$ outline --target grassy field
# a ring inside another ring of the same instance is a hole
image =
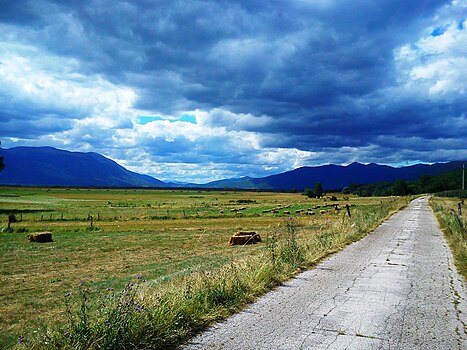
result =
[[[456,266],[459,273],[467,280],[467,207],[464,205],[461,206],[462,211],[461,215],[458,215],[458,203],[460,203],[460,198],[431,197],[430,204],[438,220],[447,240],[453,254]]]
[[[18,221],[11,225],[13,232],[0,232],[1,275],[0,286],[0,347],[8,347],[17,343],[18,338],[38,331],[44,325],[63,324],[67,319],[64,298],[65,293],[76,290],[84,282],[87,289],[96,291],[122,290],[138,276],[143,276],[147,282],[144,287],[146,299],[151,300],[160,286],[169,286],[173,289],[186,288],[186,278],[200,279],[198,271],[216,271],[220,273],[233,264],[242,264],[256,257],[261,260],[266,251],[270,255],[278,225],[284,227],[284,219],[292,215],[303,246],[299,265],[306,267],[325,255],[361,237],[394,211],[406,203],[408,199],[339,197],[339,202],[332,201],[328,198],[310,199],[299,194],[281,193],[149,190],[65,189],[0,188],[0,227],[6,228],[8,215],[13,213]],[[254,245],[229,247],[228,238],[238,230],[256,230],[266,242]],[[173,344],[200,327],[240,306],[238,302],[209,316],[198,315],[197,323],[166,344]],[[36,231],[52,231],[54,242],[42,244],[28,242],[26,236]],[[273,285],[266,280],[264,286],[253,280],[254,287],[243,300],[248,301]],[[352,219],[345,218],[345,210],[335,211],[334,205],[352,204]],[[277,281],[288,277],[295,272],[289,269],[270,278]],[[313,216],[295,211],[315,212]],[[203,287],[208,282],[201,278]]]

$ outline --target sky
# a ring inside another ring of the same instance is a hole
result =
[[[359,162],[398,165],[467,159],[467,0],[272,0],[266,1],[200,0],[144,0],[132,1],[110,0],[0,0],[0,140],[4,149],[19,146],[49,146],[75,151],[101,153],[131,170],[150,175],[162,180],[203,183],[214,180],[244,176],[261,177],[305,166]]]

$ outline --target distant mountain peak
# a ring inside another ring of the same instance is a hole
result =
[[[147,175],[143,175],[129,171],[114,161],[96,152],[73,152],[52,147],[31,147],[24,146],[7,149],[0,149],[6,165],[5,169],[0,173],[0,184],[7,185],[52,186],[79,186],[84,187],[88,186],[103,187],[165,187],[165,183]]]
[[[346,166],[349,167],[355,167],[364,166],[364,164],[354,161],[355,162],[353,162]]]

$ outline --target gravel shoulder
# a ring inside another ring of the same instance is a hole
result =
[[[413,201],[403,210],[397,213],[366,237],[320,263],[313,269],[302,273],[282,286],[267,294],[238,314],[221,323],[213,325],[210,329],[191,340],[183,349],[358,349],[467,349],[467,311],[466,284],[456,271],[451,253],[430,207],[426,196]]]

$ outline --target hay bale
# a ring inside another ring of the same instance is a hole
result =
[[[310,216],[315,215],[315,212],[313,211],[309,211],[305,214],[310,215],[312,215]]]
[[[45,243],[49,242],[53,242],[52,235],[52,233],[50,232],[36,232],[38,233],[33,233],[27,236],[29,242]]]
[[[324,210],[320,210],[320,214],[326,214],[326,211]]]
[[[257,233],[253,231],[240,231],[231,236],[229,241],[229,245],[240,245],[251,244],[255,244],[262,241],[260,235]]]
[[[257,242],[261,242],[261,238],[259,234],[254,231],[240,231],[236,233],[235,232],[234,236],[249,236],[254,238]]]
[[[290,211],[283,211],[283,214],[285,214],[289,215],[290,213]]]

